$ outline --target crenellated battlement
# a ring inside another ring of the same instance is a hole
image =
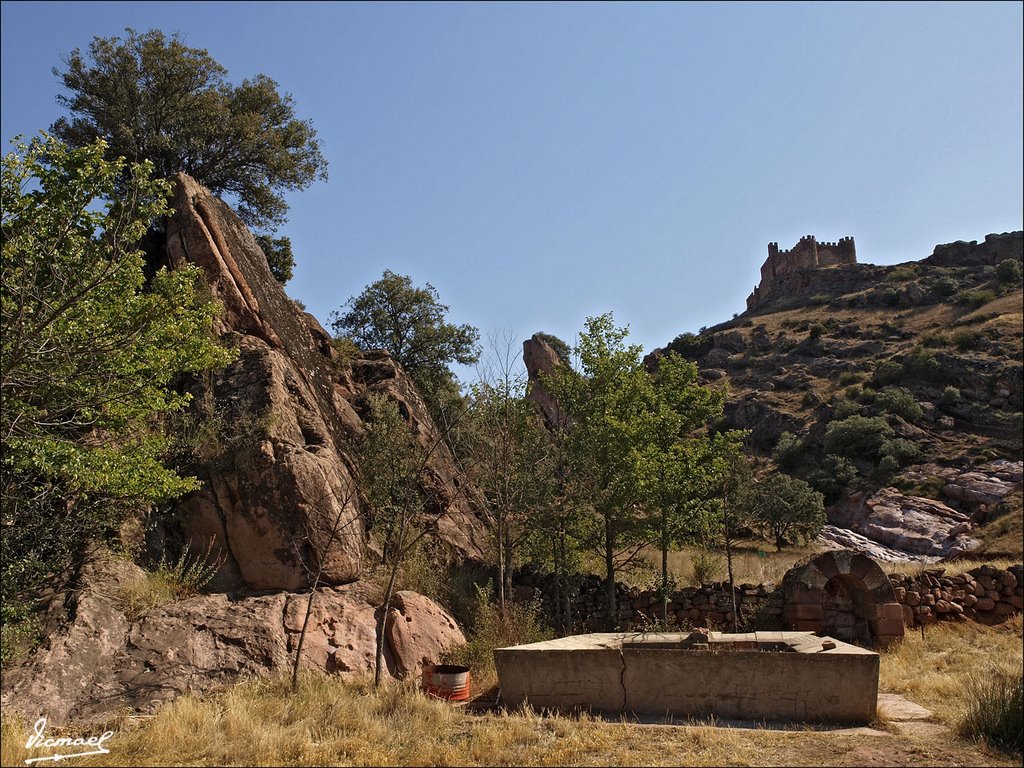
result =
[[[798,270],[824,268],[857,263],[854,239],[851,235],[834,242],[818,242],[814,235],[804,235],[790,250],[780,250],[777,242],[768,243],[768,256],[761,268],[761,282],[747,299],[747,309],[751,309],[777,291],[779,279]]]

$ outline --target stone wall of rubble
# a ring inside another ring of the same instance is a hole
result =
[[[946,576],[944,568],[932,568],[913,574],[893,574],[889,576],[898,601],[903,607],[905,626],[911,627],[943,621],[974,621],[985,624],[997,624],[1022,611],[1022,587],[1024,583],[1024,565],[1015,565],[1005,569],[983,565],[961,574]],[[732,629],[732,604],[728,582],[713,582],[674,591],[670,596],[668,622],[670,627],[685,629],[695,627]],[[772,583],[756,585],[745,583],[735,587],[740,630],[783,629],[784,596],[781,589]],[[605,631],[605,582],[598,576],[586,576],[569,584],[573,632]],[[653,628],[661,619],[661,604],[658,590],[643,590],[616,583],[620,626],[625,629]],[[545,613],[551,620],[560,615],[555,608],[556,589],[553,578],[524,574],[518,580],[521,597],[532,595],[539,597]]]

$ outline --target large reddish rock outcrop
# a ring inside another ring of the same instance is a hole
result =
[[[529,339],[523,342],[524,362],[528,374],[529,390],[526,398],[535,403],[550,428],[562,422],[562,415],[554,399],[541,383],[541,378],[563,363],[554,348],[543,339],[540,334],[535,334]]]
[[[249,676],[285,673],[294,660],[309,593],[315,574],[320,578],[300,665],[332,674],[372,671],[376,642],[376,599],[359,580],[364,551],[373,539],[372,516],[357,488],[358,467],[355,447],[365,428],[366,393],[379,392],[394,400],[428,455],[420,482],[430,503],[431,532],[457,560],[483,559],[486,529],[473,513],[480,493],[463,477],[409,377],[385,351],[366,351],[344,360],[314,317],[299,310],[273,276],[252,234],[226,205],[186,175],[178,175],[164,257],[172,268],[188,263],[199,264],[220,310],[214,327],[221,340],[238,351],[235,361],[221,371],[181,382],[193,397],[189,416],[198,436],[187,469],[203,481],[203,488],[182,500],[177,511],[183,530],[156,527],[168,538],[183,533],[194,556],[207,549],[223,562],[207,593],[128,617],[122,608],[124,587],[147,577],[139,567],[104,555],[90,557],[73,589],[54,602],[48,621],[51,632],[29,660],[3,674],[3,702],[29,716],[46,715],[54,725],[124,710],[147,711],[185,691],[202,691]],[[465,640],[452,618],[432,601],[414,593],[400,593],[391,618],[403,626],[385,629],[385,659],[390,675],[401,676]],[[160,549],[159,536],[149,546]]]
[[[973,528],[969,516],[953,509],[942,502],[920,497],[903,495],[896,488],[883,488],[868,497],[862,491],[851,494],[846,505],[830,508],[829,522],[857,533],[886,547],[926,557],[947,558],[963,554],[977,547],[979,542],[967,535]]]
[[[267,262],[251,233],[229,207],[188,176],[179,174],[167,234],[167,258],[172,267],[189,261],[203,268],[212,294],[222,306],[217,329],[223,340],[239,350],[236,362],[210,378],[192,382],[196,420],[220,419],[226,424],[225,450],[197,467],[205,486],[182,503],[186,537],[203,549],[210,543],[225,563],[214,585],[219,589],[292,590],[307,586],[319,570],[322,584],[344,584],[358,579],[366,535],[364,505],[356,489],[353,443],[363,432],[359,410],[366,391],[380,391],[395,399],[425,448],[433,447],[423,480],[438,521],[437,534],[463,557],[483,558],[484,528],[472,512],[475,490],[462,487],[462,478],[416,390],[399,365],[384,352],[372,352],[349,362],[340,360],[329,335],[312,316],[299,311],[270,272]]]
[[[251,677],[288,674],[294,660],[309,595],[284,592],[232,598],[222,593],[201,595],[158,607],[135,619],[125,615],[120,588],[145,577],[140,568],[105,554],[96,557],[84,568],[82,589],[69,599],[64,626],[51,634],[29,661],[4,673],[3,703],[32,720],[45,715],[53,725],[99,718],[128,710],[146,713],[186,692],[203,692]],[[372,673],[376,643],[376,608],[368,587],[358,583],[317,590],[302,653],[301,668],[328,673]],[[400,678],[420,665],[439,662],[444,651],[466,641],[452,618],[432,600],[413,592],[399,592],[385,635],[385,662],[389,674]]]

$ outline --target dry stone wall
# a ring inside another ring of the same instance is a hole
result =
[[[945,577],[943,568],[929,569],[914,575],[892,574],[890,578],[898,602],[903,606],[904,624],[909,627],[932,624],[938,621],[962,621],[971,620],[985,624],[997,624],[1022,611],[1022,585],[1024,581],[1024,566],[1016,565],[1004,570],[987,564],[963,573]]]
[[[911,627],[943,621],[974,621],[985,624],[997,624],[1022,611],[1023,565],[1015,565],[1005,569],[983,565],[962,574],[945,576],[943,568],[930,568],[917,574],[893,574],[889,576],[898,603],[902,606],[905,627]],[[732,602],[728,582],[712,582],[673,591],[669,604],[669,626],[687,628],[699,626],[732,630]],[[743,583],[736,586],[735,595],[740,629],[783,629],[786,600],[781,585]],[[599,576],[586,576],[572,585],[573,631],[605,631],[605,585]],[[620,626],[624,629],[644,629],[659,623],[661,618],[661,602],[658,590],[644,590],[616,583]],[[552,578],[525,574],[519,580],[521,592],[537,595],[547,616],[555,616],[555,584]]]

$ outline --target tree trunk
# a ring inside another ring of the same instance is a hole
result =
[[[732,614],[733,632],[738,634],[738,618],[734,578],[733,569],[732,546],[731,537],[726,535],[725,544],[727,563],[727,569],[730,591]]]
[[[386,627],[394,586],[396,581],[400,558],[396,558],[392,565],[388,583],[386,589],[381,614],[377,622],[377,630],[374,675],[374,687],[379,687],[382,679],[383,651]]]
[[[502,516],[499,512],[497,522],[496,539],[498,574],[498,589],[499,611],[503,618],[506,614],[505,572],[506,568],[506,564],[504,560],[505,549],[504,542],[504,528]]]
[[[668,624],[668,604],[669,600],[668,591],[668,525],[667,514],[663,510],[661,520],[662,524],[661,529],[661,550],[662,560],[661,564],[662,578],[661,588],[662,618],[663,625],[667,630]]]
[[[291,688],[293,692],[297,689],[298,675],[301,656],[312,611],[312,607],[316,588],[317,580],[315,580],[308,599],[303,623],[298,642],[295,659],[293,665],[291,684]]]
[[[614,547],[615,543],[611,516],[605,515],[605,548],[607,617],[608,621],[607,625],[608,631],[614,631],[618,624],[618,613],[616,601],[614,557]]]
[[[513,561],[512,557],[513,545],[511,532],[506,522],[504,534],[505,538],[504,547],[504,557],[503,592],[507,599],[511,600],[512,596],[512,583]],[[502,609],[504,615],[504,605]]]

